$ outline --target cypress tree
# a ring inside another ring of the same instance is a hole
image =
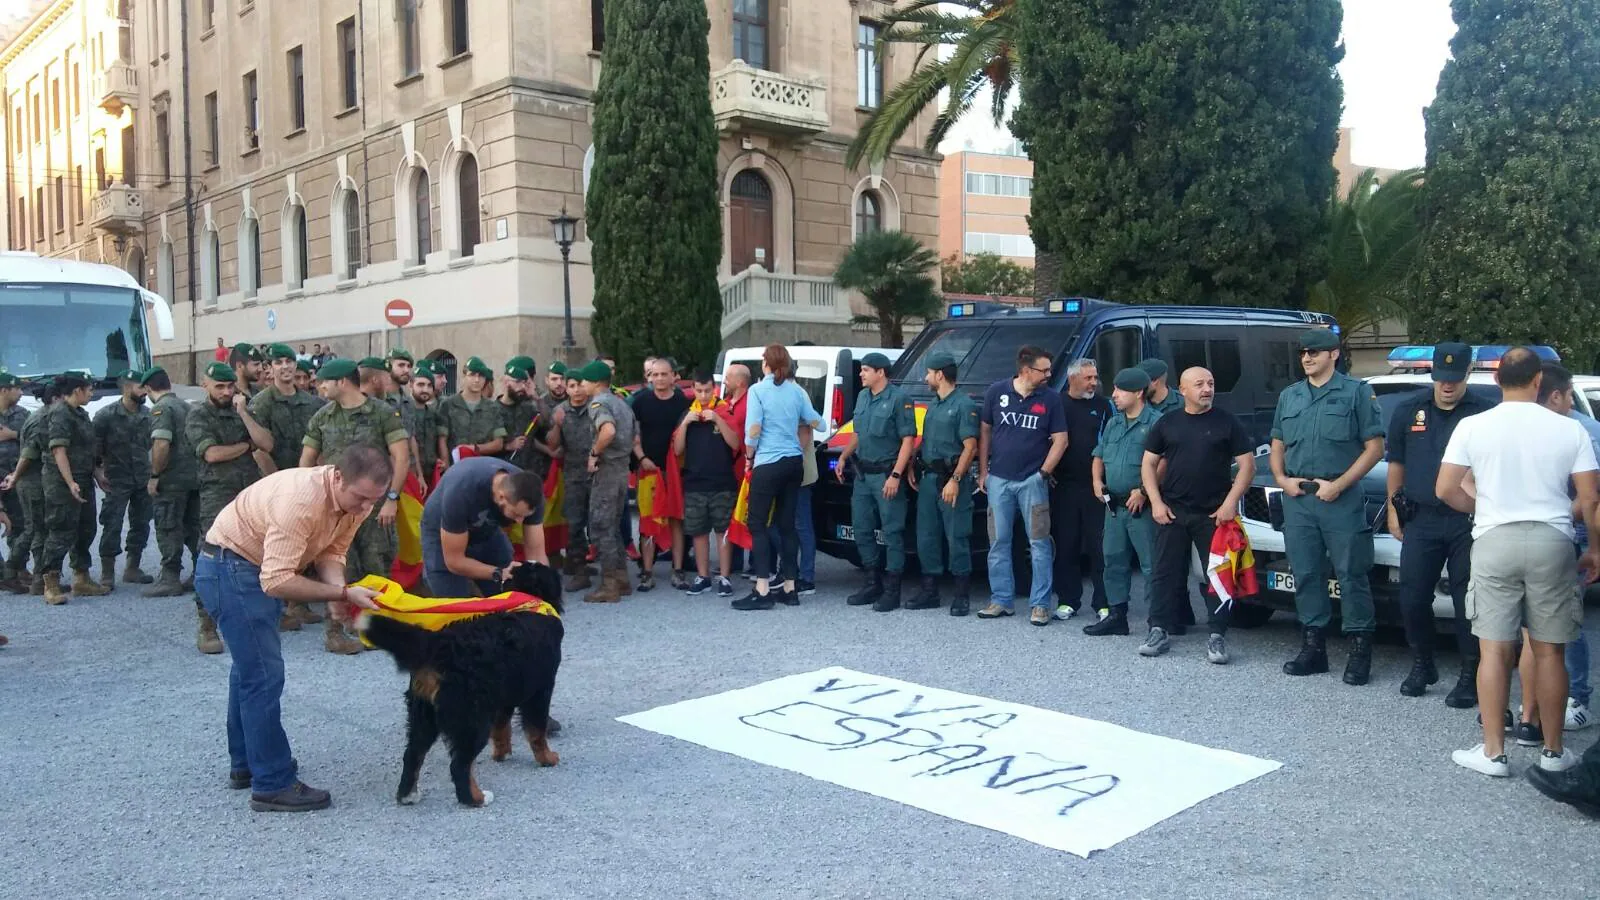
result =
[[[721,345],[721,299],[716,275],[722,250],[716,159],[718,140],[709,94],[708,17],[704,0],[608,0],[604,9],[606,38],[595,102],[593,136],[595,155],[586,210],[594,255],[594,313],[590,329],[599,348],[613,354],[624,371],[637,371],[647,355],[670,355],[686,368],[713,364]]]
[[[1059,290],[1131,302],[1304,307],[1308,287],[1322,278],[1326,267],[1325,212],[1335,177],[1332,164],[1343,92],[1335,67],[1342,58],[1340,0],[1018,0],[1023,89],[1014,127],[1035,163],[1030,224],[1039,253],[1060,256]]]
[[[1428,150],[1423,198],[1427,232],[1417,278],[1419,309],[1410,317],[1412,336],[1420,340],[1459,339],[1474,343],[1548,343],[1575,357],[1579,371],[1589,367],[1600,344],[1600,86],[1600,2],[1593,0],[1455,0],[1451,6],[1458,29],[1432,105],[1425,114]]]

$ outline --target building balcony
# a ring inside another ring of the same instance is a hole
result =
[[[828,277],[772,273],[754,265],[726,280],[721,284],[722,307],[721,333],[725,339],[752,322],[805,323],[815,325],[849,325],[853,315],[849,292],[839,287]]]
[[[712,74],[712,105],[718,128],[725,132],[736,130],[776,134],[782,136],[809,136],[826,130],[830,124],[826,83],[820,80],[808,79],[757,69],[738,59]]]
[[[107,188],[93,193],[90,204],[89,221],[91,227],[115,234],[123,235],[132,234],[142,230],[144,214],[143,199],[138,190],[123,184],[113,184]]]
[[[125,107],[136,107],[138,100],[138,84],[137,69],[130,64],[118,61],[110,64],[96,75],[95,84],[95,95],[98,99],[98,106],[113,116],[119,116]]]

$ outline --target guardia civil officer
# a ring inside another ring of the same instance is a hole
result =
[[[1151,378],[1142,368],[1127,368],[1115,374],[1112,402],[1119,414],[1112,416],[1093,451],[1093,494],[1105,501],[1103,537],[1104,579],[1108,605],[1099,609],[1099,620],[1084,627],[1085,635],[1129,635],[1128,610],[1131,593],[1133,559],[1136,555],[1148,593],[1154,579],[1154,553],[1155,525],[1141,482],[1141,465],[1148,432],[1161,415],[1145,399]]]
[[[905,604],[907,609],[927,609],[939,607],[938,578],[944,570],[944,550],[948,541],[949,569],[956,582],[950,612],[953,617],[969,614],[969,585],[972,565],[970,544],[974,482],[972,474],[979,433],[979,408],[969,395],[956,389],[957,364],[952,354],[936,351],[927,356],[925,380],[936,396],[926,406],[920,450],[915,463],[913,486],[917,491],[916,543],[922,576],[920,592]]]
[[[1343,630],[1352,640],[1343,681],[1356,686],[1369,681],[1374,611],[1369,576],[1373,560],[1372,535],[1359,482],[1384,454],[1384,425],[1375,392],[1360,381],[1335,370],[1340,353],[1337,335],[1320,327],[1303,332],[1299,340],[1301,364],[1306,377],[1280,393],[1271,433],[1271,467],[1278,486],[1284,490],[1285,547],[1295,582],[1295,606],[1304,631],[1301,653],[1282,667],[1286,675],[1301,676],[1329,671],[1324,633],[1333,613],[1326,581],[1326,561],[1331,558],[1339,586]]]
[[[1174,409],[1181,408],[1184,402],[1179,392],[1170,388],[1168,383],[1169,367],[1165,361],[1157,357],[1151,357],[1140,362],[1138,367],[1147,374],[1150,384],[1146,394],[1146,403],[1154,409],[1158,417]]]
[[[856,456],[856,476],[852,488],[852,527],[866,581],[861,589],[847,597],[848,606],[873,605],[875,611],[886,612],[901,606],[901,581],[905,563],[904,530],[908,497],[901,489],[912,455],[916,430],[913,402],[899,388],[889,384],[888,373],[891,363],[884,354],[873,352],[862,357],[862,390],[856,400],[853,431],[838,461],[835,474],[843,483],[847,461]],[[876,534],[880,529],[885,549],[880,550]]]

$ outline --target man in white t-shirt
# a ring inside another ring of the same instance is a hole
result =
[[[1436,484],[1437,496],[1456,510],[1474,515],[1471,579],[1466,606],[1473,633],[1479,638],[1482,658],[1477,678],[1484,741],[1473,748],[1452,753],[1456,764],[1497,778],[1510,775],[1502,731],[1519,628],[1527,627],[1536,663],[1536,692],[1544,739],[1538,768],[1561,772],[1577,764],[1576,754],[1563,750],[1561,735],[1568,684],[1563,646],[1577,637],[1582,614],[1569,482],[1577,489],[1577,505],[1591,531],[1597,528],[1597,500],[1600,496],[1600,467],[1583,426],[1536,403],[1543,363],[1530,349],[1518,346],[1504,356],[1495,376],[1505,398],[1500,406],[1460,422],[1446,447]],[[1590,577],[1600,568],[1600,551],[1592,549],[1582,554],[1582,567]],[[1469,472],[1476,488],[1471,495],[1462,486]]]

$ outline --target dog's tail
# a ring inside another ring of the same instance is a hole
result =
[[[435,632],[383,616],[374,615],[369,611],[362,611],[354,623],[355,630],[370,644],[389,653],[394,659],[399,669],[409,672],[415,672],[424,667],[431,656]]]

